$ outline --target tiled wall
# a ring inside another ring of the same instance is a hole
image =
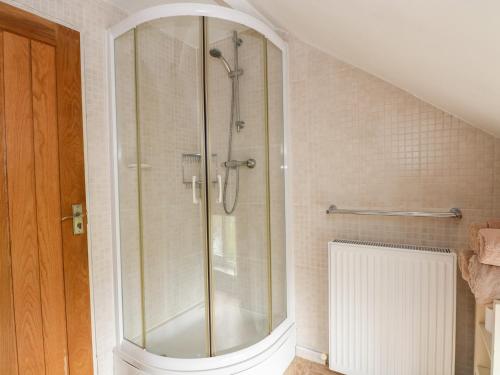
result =
[[[89,198],[87,204],[91,231],[89,235],[89,244],[91,251],[93,306],[94,310],[95,344],[97,355],[97,362],[95,366],[102,375],[111,375],[113,361],[112,350],[115,344],[115,329],[113,279],[113,268],[111,226],[111,207],[110,184],[108,105],[106,50],[106,29],[126,16],[122,11],[104,2],[97,0],[78,1],[74,0],[23,0],[9,1],[1,0],[78,30],[82,35],[83,64],[84,74],[83,78],[85,106],[86,144],[87,191]]]
[[[385,82],[293,38],[290,43],[291,115],[292,144],[296,279],[296,314],[299,345],[323,352],[328,352],[327,242],[334,238],[357,239],[459,248],[467,244],[467,224],[498,215],[499,163],[500,142],[495,138]],[[457,310],[457,337],[456,374],[472,374],[473,322],[473,299],[463,281],[459,278]],[[452,207],[462,208],[463,220],[420,218],[326,216],[325,209],[333,203],[342,208],[446,211]]]

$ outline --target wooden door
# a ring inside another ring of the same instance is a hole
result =
[[[89,375],[93,373],[88,262],[86,234],[73,234],[72,204],[82,204],[85,213],[85,201],[79,33],[7,5],[0,3],[0,374],[5,375],[80,375]]]

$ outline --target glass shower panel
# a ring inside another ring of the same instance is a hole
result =
[[[136,111],[134,30],[130,30],[116,39],[114,48],[115,52],[116,110],[117,140],[117,162],[120,229],[121,274],[123,315],[123,334],[125,339],[144,348],[143,323],[143,309],[141,277],[142,273],[139,222],[138,180],[137,161],[137,132]]]
[[[283,98],[283,62],[281,50],[271,42],[267,41],[268,114],[269,130],[269,175],[271,246],[272,312],[272,328],[275,328],[286,319],[287,303],[286,276],[286,236],[285,213],[285,163],[284,152],[285,148],[284,137]]]
[[[206,19],[206,57],[207,125],[209,149],[212,161],[209,171],[214,183],[210,185],[209,212],[211,276],[212,355],[220,355],[254,344],[270,333],[269,312],[270,289],[269,229],[268,211],[267,158],[266,136],[267,132],[265,69],[265,40],[262,35],[239,24],[217,19]]]
[[[206,357],[209,353],[208,310],[206,294],[206,246],[205,165],[202,66],[202,17],[176,17],[165,18],[142,24],[136,30],[137,78],[140,160],[141,173],[140,178],[142,218],[142,235],[144,259],[144,288],[146,347],[149,352],[170,357],[183,358]]]

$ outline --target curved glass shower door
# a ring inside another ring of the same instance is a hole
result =
[[[146,341],[145,346],[148,351],[165,356],[182,358],[203,357],[209,355],[209,340],[207,326],[208,311],[206,293],[206,234],[204,124],[202,101],[202,56],[199,47],[202,41],[202,19],[198,17],[176,17],[160,19],[140,25],[136,29],[137,85],[141,160],[144,165],[141,182],[143,249],[144,259],[143,263]]]
[[[115,48],[116,54],[122,54],[116,63],[117,83],[117,110],[119,157],[119,175],[123,308],[131,313],[124,314],[124,337],[156,354],[180,358],[204,357],[209,355],[208,314],[206,286],[206,240],[205,169],[202,66],[200,45],[202,38],[202,19],[198,17],[176,17],[161,19],[142,24],[117,39]]]
[[[208,19],[206,23],[206,74],[208,147],[213,158],[217,157],[216,168],[208,172],[219,180],[221,184],[214,185],[209,195],[209,226],[211,241],[211,311],[213,330],[213,354],[221,354],[231,352],[258,342],[270,333],[269,312],[269,302],[270,298],[268,198],[266,94],[264,50],[265,40],[262,35],[239,24],[217,19]]]
[[[240,24],[213,18],[193,16],[159,18],[139,25],[115,38],[116,126],[120,261],[124,339],[154,354],[175,358],[194,358],[221,355],[242,349],[258,342],[271,333],[286,317],[286,282],[283,102],[283,72],[281,51],[259,33]]]

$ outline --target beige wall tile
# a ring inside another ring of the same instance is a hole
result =
[[[325,353],[328,348],[327,241],[336,238],[373,240],[385,242],[460,248],[466,245],[467,225],[499,214],[500,147],[497,139],[383,81],[292,38],[290,42],[290,100],[292,140],[294,223],[298,344]],[[457,309],[457,374],[470,374],[472,370],[473,299],[467,287],[459,279]],[[332,202],[342,208],[354,208],[400,210],[447,210],[453,206],[463,209],[464,217],[461,221],[423,218],[360,217],[352,216],[326,216],[324,212]]]

